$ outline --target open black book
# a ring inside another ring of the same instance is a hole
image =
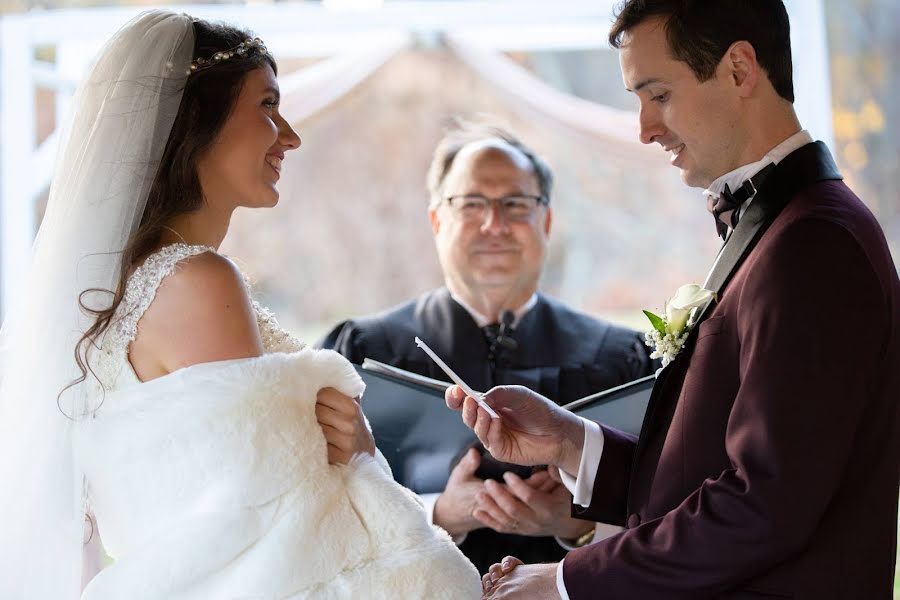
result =
[[[439,492],[445,487],[451,467],[466,449],[477,442],[473,433],[463,424],[459,414],[447,408],[444,402],[444,391],[453,384],[423,376],[372,360],[366,359],[357,369],[367,386],[362,401],[364,411],[372,426],[376,443],[389,462],[397,481],[418,493]],[[578,415],[635,435],[639,433],[655,378],[649,376],[624,385],[580,399],[563,406]],[[495,478],[504,470],[515,470],[527,476],[531,468],[516,468],[484,457],[479,476]]]

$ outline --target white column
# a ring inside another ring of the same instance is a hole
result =
[[[785,4],[787,8],[791,24],[791,39],[794,75],[795,107],[802,125],[810,132],[814,139],[822,140],[834,150],[831,99],[830,74],[824,3],[820,0],[786,0]]]
[[[33,51],[26,22],[17,16],[0,18],[0,127],[4,142],[0,152],[0,315],[8,309],[13,291],[22,283],[27,272],[32,244],[36,231],[34,198],[30,195],[31,186],[27,180],[31,167],[30,160],[35,147],[36,125],[35,92],[31,69]]]

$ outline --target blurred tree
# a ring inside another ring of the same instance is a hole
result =
[[[900,91],[900,75],[894,62],[900,54],[900,4],[893,0],[825,0],[831,67],[836,159],[848,182],[876,214],[886,231],[895,261],[900,261],[900,186],[897,181],[897,174],[900,170],[900,105],[894,100]]]

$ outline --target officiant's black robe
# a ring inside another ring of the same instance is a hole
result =
[[[486,391],[497,385],[524,385],[561,404],[652,374],[654,368],[641,334],[585,315],[540,294],[536,305],[523,316],[511,335],[518,345],[515,351],[495,346],[492,360],[489,339],[463,307],[452,299],[447,288],[440,288],[405,304],[376,315],[343,322],[336,326],[318,345],[334,349],[356,364],[368,358],[444,381],[448,378],[413,341],[416,336],[422,339],[476,390]],[[566,554],[554,539],[500,534],[487,528],[470,533],[460,548],[482,572],[507,555],[514,555],[528,563],[558,560]]]

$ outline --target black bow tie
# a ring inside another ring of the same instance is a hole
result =
[[[727,183],[720,197],[708,197],[708,209],[714,217],[717,233],[724,241],[727,237],[728,230],[736,228],[740,218],[740,207],[746,201],[756,195],[758,189],[774,168],[775,164],[769,164],[755,175],[741,184],[733,193]]]

